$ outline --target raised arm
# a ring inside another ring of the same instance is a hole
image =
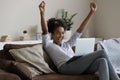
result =
[[[45,18],[45,3],[46,2],[42,1],[39,6],[40,13],[41,23],[42,30],[42,34],[47,34],[48,33],[48,29],[47,24]]]
[[[97,8],[95,3],[93,2],[91,2],[90,5],[90,12],[89,13],[80,26],[77,30],[77,32],[81,33],[86,25],[89,21],[92,16],[96,10]]]

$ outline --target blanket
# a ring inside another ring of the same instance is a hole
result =
[[[101,41],[98,42],[97,46],[97,50],[99,50],[104,49],[108,55],[117,73],[120,73],[120,38],[114,38],[110,39]]]

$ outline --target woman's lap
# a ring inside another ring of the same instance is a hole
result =
[[[102,54],[105,54],[104,50],[99,50],[101,51],[96,51],[92,53],[85,55],[81,57],[81,56],[74,59],[76,60],[69,61],[60,67],[59,71],[62,73],[67,74],[81,74],[85,71],[99,58],[104,58],[104,55]]]

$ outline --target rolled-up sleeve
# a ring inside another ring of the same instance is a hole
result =
[[[76,45],[76,43],[77,39],[81,37],[82,33],[75,32],[70,39],[70,40],[67,41],[70,45],[72,47]]]

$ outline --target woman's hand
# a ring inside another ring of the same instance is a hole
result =
[[[41,17],[41,22],[42,32],[43,34],[47,34],[48,33],[48,29],[46,21],[44,16],[45,10],[45,3],[46,2],[42,1],[39,6],[40,13]]]
[[[93,2],[91,2],[90,5],[91,11],[94,12],[97,10],[97,7],[95,3]]]
[[[45,3],[46,2],[42,1],[39,6],[40,13],[43,14],[44,14],[45,10]]]

